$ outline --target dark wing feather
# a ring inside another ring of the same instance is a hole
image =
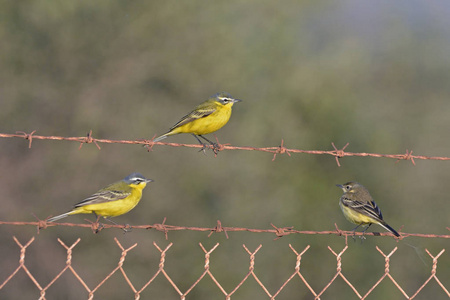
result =
[[[102,203],[119,200],[128,197],[131,193],[131,191],[127,191],[111,190],[104,189],[83,200],[75,205],[75,208],[87,205]]]
[[[344,205],[349,207],[358,212],[366,216],[368,216],[372,218],[381,222],[383,222],[383,218],[381,212],[379,208],[374,201],[366,202],[357,201],[350,199],[346,197],[343,197],[342,201]]]

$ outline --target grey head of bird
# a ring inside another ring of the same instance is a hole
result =
[[[234,99],[229,93],[223,92],[221,92],[216,94],[211,98],[214,98],[222,104],[224,105],[230,103],[242,102],[241,101],[243,100],[238,99]]]
[[[135,184],[137,185],[143,182],[147,183],[150,182],[154,182],[152,181],[154,180],[145,178],[142,174],[136,172],[134,173],[133,173],[124,178],[123,181],[127,183],[128,184]]]
[[[342,185],[338,184],[339,185],[335,185],[340,188],[344,191],[345,194],[349,194],[370,195],[367,189],[362,185],[356,182],[348,182]]]

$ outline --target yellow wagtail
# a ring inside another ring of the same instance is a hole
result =
[[[373,223],[377,224],[389,231],[397,237],[400,236],[397,231],[387,224],[383,219],[381,211],[365,187],[356,182],[349,182],[342,185],[338,185],[345,193],[341,196],[339,204],[343,213],[347,220],[358,225],[352,230],[355,231],[360,225],[367,225],[363,233],[363,235]]]
[[[115,217],[127,213],[137,205],[142,196],[142,191],[148,182],[152,182],[154,180],[147,179],[139,173],[132,173],[122,180],[112,184],[100,190],[91,196],[74,205],[74,208],[68,212],[48,219],[48,222],[52,222],[74,214],[84,214],[93,213],[97,216],[102,216],[113,223],[108,217]]]
[[[223,127],[229,120],[232,112],[232,107],[234,103],[242,101],[241,100],[232,98],[228,93],[223,92],[214,95],[204,102],[199,105],[191,112],[185,116],[178,122],[170,128],[168,132],[154,139],[153,142],[157,142],[164,139],[169,136],[181,133],[191,133],[203,147],[202,151],[207,147],[198,137],[202,138],[214,146],[217,145],[202,135],[211,133],[216,131]]]

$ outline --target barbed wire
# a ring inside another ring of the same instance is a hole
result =
[[[376,250],[383,256],[385,265],[384,272],[372,287],[365,293],[358,290],[342,272],[342,257],[348,247],[347,243],[348,237],[380,236],[393,237],[390,232],[355,232],[342,230],[335,224],[335,229],[322,231],[298,230],[293,227],[278,227],[271,223],[272,228],[265,229],[223,226],[219,219],[214,226],[208,227],[178,226],[166,224],[166,218],[160,223],[144,225],[134,225],[104,224],[87,220],[87,223],[61,223],[47,222],[36,217],[37,221],[32,222],[12,221],[0,221],[0,225],[21,226],[35,226],[38,231],[57,226],[89,228],[94,233],[98,233],[104,229],[116,228],[128,231],[132,229],[139,230],[154,230],[163,233],[167,241],[169,232],[178,231],[192,231],[208,233],[208,238],[215,233],[222,233],[229,239],[229,233],[240,232],[262,233],[275,235],[275,240],[290,234],[311,235],[333,235],[345,237],[345,247],[339,253],[328,246],[329,251],[336,257],[336,273],[324,287],[315,288],[306,280],[301,271],[300,264],[302,257],[311,246],[306,246],[301,252],[288,245],[296,257],[295,270],[281,285],[276,291],[270,291],[255,272],[255,258],[262,245],[251,252],[244,243],[243,248],[249,256],[249,271],[238,284],[229,291],[216,279],[210,268],[210,256],[219,245],[219,242],[208,251],[200,242],[200,247],[204,253],[205,257],[204,271],[184,293],[165,269],[166,252],[172,247],[173,242],[163,249],[154,242],[154,246],[160,253],[159,267],[154,275],[140,288],[135,287],[123,267],[127,254],[136,247],[137,243],[125,249],[115,237],[115,242],[122,252],[116,267],[94,287],[90,287],[75,269],[72,263],[73,248],[80,242],[80,238],[69,247],[58,238],[58,242],[67,250],[67,257],[66,264],[59,273],[44,286],[39,283],[39,279],[32,274],[25,264],[26,249],[34,242],[34,237],[25,244],[20,243],[17,238],[13,237],[20,250],[19,266],[0,284],[0,290],[4,289],[8,282],[21,270],[31,279],[32,284],[38,288],[40,295],[40,299],[46,299],[46,291],[66,272],[72,273],[88,294],[88,299],[93,299],[95,293],[116,273],[121,273],[126,283],[132,291],[136,299],[140,299],[142,293],[159,275],[166,279],[182,300],[206,277],[210,278],[227,300],[229,300],[251,276],[270,299],[275,299],[294,277],[298,276],[314,299],[319,299],[335,281],[339,277],[347,284],[359,299],[366,299],[379,284],[385,279],[391,281],[406,299],[414,299],[430,281],[434,280],[444,293],[450,298],[450,293],[437,276],[437,268],[438,258],[444,253],[445,249],[441,250],[436,256],[425,250],[433,261],[431,274],[421,286],[410,297],[390,273],[390,259],[397,250],[397,246],[387,255],[376,246]],[[409,160],[415,166],[415,159],[449,161],[450,157],[413,155],[413,151],[408,150],[403,154],[389,154],[346,152],[349,142],[340,149],[331,143],[333,150],[306,150],[286,148],[282,139],[280,146],[270,147],[242,147],[225,144],[220,144],[216,136],[217,144],[208,146],[217,155],[219,151],[228,150],[261,151],[273,154],[272,161],[280,154],[300,153],[318,155],[329,155],[334,157],[338,166],[340,166],[339,158],[350,156],[385,158],[399,160]],[[150,152],[155,144],[176,147],[202,148],[202,145],[158,142],[144,139],[134,140],[115,140],[94,138],[91,131],[84,137],[41,136],[35,134],[36,130],[30,133],[18,132],[14,134],[0,133],[0,138],[20,138],[28,140],[28,147],[31,148],[33,140],[47,140],[68,141],[80,143],[79,149],[85,144],[95,144],[97,148],[101,150],[100,144],[133,144],[146,146]],[[429,234],[401,232],[401,227],[399,231],[401,236],[394,239],[401,240],[407,237],[436,238],[450,239],[450,234]],[[450,226],[445,229],[450,232]]]
[[[65,265],[47,285],[43,286],[27,267],[25,263],[26,249],[34,242],[35,237],[31,238],[27,243],[23,244],[14,236],[13,238],[20,250],[19,266],[2,282],[0,280],[0,290],[4,289],[8,282],[22,269],[35,287],[39,288],[40,300],[46,299],[47,290],[67,271],[73,274],[88,294],[88,299],[93,299],[95,294],[115,273],[120,271],[126,283],[134,294],[134,299],[140,299],[142,292],[159,276],[164,277],[179,296],[181,300],[185,300],[187,295],[206,277],[210,278],[224,296],[226,300],[230,300],[237,290],[252,277],[258,285],[271,300],[275,300],[282,290],[291,282],[294,277],[298,276],[314,299],[319,299],[335,281],[339,276],[349,286],[359,299],[366,299],[380,284],[386,278],[391,281],[406,299],[414,299],[433,278],[442,292],[450,298],[450,293],[437,275],[438,258],[446,251],[442,249],[438,254],[434,255],[426,249],[427,253],[432,260],[431,274],[415,291],[412,296],[409,296],[390,272],[390,259],[399,247],[394,248],[390,253],[386,254],[376,245],[376,249],[384,258],[385,268],[381,276],[364,295],[344,274],[342,268],[342,258],[348,248],[347,243],[341,251],[336,251],[328,245],[328,249],[336,258],[336,272],[324,287],[315,287],[303,276],[301,268],[301,258],[311,248],[308,244],[302,251],[298,251],[289,243],[289,247],[295,255],[295,266],[294,271],[281,285],[275,292],[271,292],[255,272],[255,265],[256,255],[262,248],[261,244],[252,252],[245,244],[241,245],[249,256],[249,266],[248,271],[231,291],[227,290],[214,275],[211,266],[214,261],[210,259],[212,254],[219,246],[218,242],[208,251],[201,242],[199,245],[204,254],[204,270],[198,278],[184,292],[165,268],[167,251],[175,244],[170,243],[164,248],[153,242],[154,246],[160,254],[160,258],[157,271],[149,279],[145,281],[141,288],[137,288],[132,282],[124,267],[127,255],[139,244],[136,243],[126,249],[117,238],[113,239],[121,251],[117,265],[93,288],[88,285],[74,266],[73,259],[73,251],[75,247],[82,239],[78,238],[73,244],[69,246],[58,238],[58,242],[66,249],[67,255]]]
[[[233,227],[223,226],[219,219],[214,227],[200,227],[171,225],[165,224],[166,220],[165,217],[162,223],[158,223],[146,225],[114,224],[107,224],[86,220],[90,224],[70,223],[60,223],[48,222],[45,220],[40,220],[32,222],[12,221],[0,221],[0,225],[27,226],[36,226],[38,231],[50,227],[58,226],[73,227],[90,228],[95,234],[104,229],[111,228],[119,228],[125,231],[133,229],[143,229],[148,230],[153,229],[164,233],[167,240],[169,231],[188,231],[209,232],[208,238],[214,233],[224,233],[227,238],[229,238],[228,233],[233,232],[271,233],[276,235],[276,239],[292,234],[313,235],[334,235],[347,237],[349,236],[353,237],[357,236],[361,237],[366,236],[394,236],[388,232],[358,232],[341,230],[335,222],[335,230],[318,231],[306,230],[297,230],[292,227],[278,227],[271,223],[272,229],[262,229],[239,227]],[[411,233],[406,233],[399,231],[401,235],[398,239],[402,239],[408,237],[437,238],[450,239],[450,234],[433,234]],[[450,231],[450,227],[445,228]]]
[[[431,160],[450,161],[450,157],[435,156],[413,155],[413,151],[407,149],[405,153],[401,154],[388,154],[357,152],[346,152],[345,149],[349,146],[349,142],[339,150],[332,141],[333,150],[304,150],[284,147],[284,139],[279,146],[267,147],[233,146],[229,144],[220,144],[216,136],[216,145],[207,146],[214,151],[215,155],[224,150],[234,150],[257,151],[272,153],[273,157],[272,160],[275,160],[278,154],[286,154],[290,156],[293,153],[298,153],[320,155],[330,155],[335,157],[337,165],[341,167],[339,159],[348,156],[384,158],[396,159],[397,161],[404,160],[410,160],[414,166],[416,159],[425,160]],[[136,144],[146,146],[147,150],[151,151],[154,145],[163,145],[175,147],[203,148],[204,146],[197,144],[167,143],[165,142],[155,142],[146,139],[130,140],[115,140],[94,138],[92,134],[92,129],[85,137],[74,137],[48,136],[36,135],[36,129],[30,133],[19,131],[14,134],[0,133],[0,138],[20,138],[28,140],[28,147],[31,148],[33,139],[44,140],[71,141],[80,143],[79,149],[84,144],[94,143],[99,150],[102,148],[98,145],[102,143],[111,144]]]

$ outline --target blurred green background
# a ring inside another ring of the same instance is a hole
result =
[[[136,140],[163,133],[196,105],[223,90],[244,101],[235,105],[229,124],[216,133],[221,143],[259,147],[278,146],[283,138],[286,147],[309,150],[330,150],[332,142],[352,152],[403,153],[408,149],[422,155],[450,156],[450,18],[450,5],[446,1],[371,2],[349,1],[221,1],[0,1],[0,133],[37,130],[39,135],[84,136],[91,128],[96,138]],[[92,144],[78,149],[78,143],[34,140],[31,150],[23,139],[0,139],[0,178],[1,200],[0,221],[32,221],[67,211],[72,205],[103,187],[135,171],[155,180],[145,191],[139,207],[114,221],[133,225],[161,223],[165,216],[169,225],[212,227],[221,219],[223,226],[262,228],[292,226],[299,230],[333,230],[335,222],[344,231],[354,227],[343,218],[337,202],[342,193],[334,184],[355,180],[366,186],[382,210],[386,221],[393,227],[409,233],[448,234],[449,218],[450,167],[448,162],[416,160],[416,165],[387,159],[343,157],[339,168],[333,157],[301,154],[279,155],[274,162],[271,154],[252,151],[223,151],[215,158],[211,151],[204,155],[195,149],[155,146],[150,153],[136,145],[102,145],[100,151]],[[139,243],[128,255],[124,267],[138,290],[158,270],[159,254],[152,241],[163,248],[174,242],[166,257],[166,270],[184,293],[203,271],[204,255],[198,245],[199,241],[209,250],[219,241],[220,245],[211,255],[211,271],[229,293],[247,273],[249,260],[242,243],[252,251],[263,244],[256,257],[256,273],[272,295],[294,271],[296,257],[287,245],[291,244],[298,252],[311,245],[301,261],[301,272],[316,292],[320,292],[336,272],[336,259],[326,246],[338,252],[346,245],[343,237],[290,235],[273,242],[275,235],[250,233],[215,234],[208,238],[206,232],[169,232],[169,241],[158,231],[135,230],[125,235],[118,229],[105,230],[96,235],[88,229],[55,226],[37,233],[34,227],[0,225],[0,284],[18,265],[19,249],[11,237],[25,243],[34,235],[36,240],[27,250],[26,265],[44,287],[65,265],[66,253],[57,238],[69,245],[81,238],[73,253],[74,267],[92,289],[116,266],[121,252],[112,238],[116,236],[125,247]],[[351,241],[343,257],[343,273],[362,295],[384,274],[384,259],[375,248],[376,244],[385,254],[398,247],[391,259],[391,274],[410,297],[429,276],[432,263],[424,248],[434,255],[446,248],[439,260],[438,277],[449,289],[450,275],[449,240],[409,238],[404,241],[418,247],[420,255],[402,241],[371,236],[363,243]],[[88,294],[68,271],[47,291],[47,299],[84,299]],[[37,299],[38,290],[21,270],[0,292],[0,299]],[[131,299],[135,297],[119,273],[95,293],[97,299]],[[176,299],[180,298],[163,277],[158,277],[141,296],[146,299]],[[221,291],[206,277],[186,299],[224,299]],[[314,298],[297,276],[276,299],[310,299]],[[326,299],[357,299],[353,291],[339,278],[321,298]],[[261,288],[250,278],[231,299],[268,299]],[[368,299],[399,299],[404,296],[386,279]],[[414,299],[447,299],[446,294],[433,281]],[[197,143],[190,135],[171,136],[166,142]],[[64,221],[82,223],[95,217],[78,215]],[[369,231],[384,231],[374,225]]]

